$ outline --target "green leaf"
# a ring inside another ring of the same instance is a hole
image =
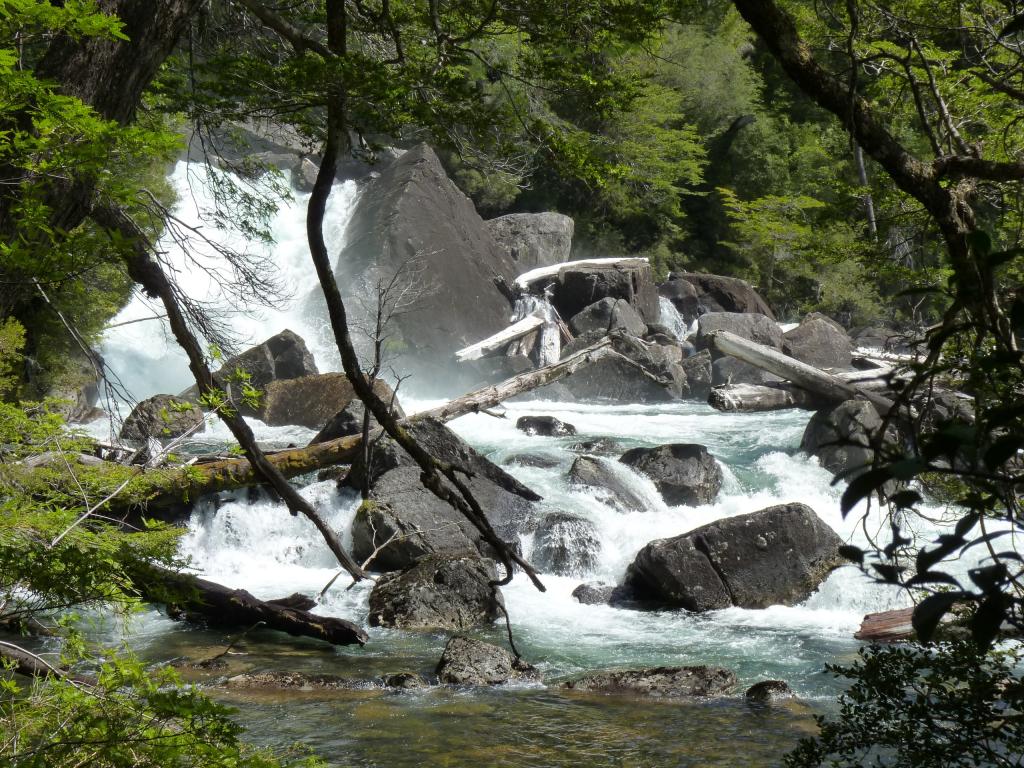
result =
[[[919,639],[923,642],[930,642],[940,621],[954,604],[964,599],[966,594],[962,592],[947,592],[928,596],[915,607],[912,618],[912,624]]]

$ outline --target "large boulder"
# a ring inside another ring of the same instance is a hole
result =
[[[625,471],[614,466],[612,462],[588,455],[583,455],[575,459],[569,471],[570,486],[574,488],[585,488],[618,511],[643,511],[646,506],[642,497],[629,487],[628,482],[618,474]]]
[[[671,273],[668,280],[660,289],[662,295],[671,300],[687,323],[707,312],[750,313],[762,314],[772,319],[776,319],[768,303],[746,282],[740,279],[701,273]],[[681,286],[683,282],[692,287],[692,295],[690,290]]]
[[[597,671],[563,684],[563,688],[579,692],[625,694],[655,698],[685,698],[719,696],[729,693],[738,683],[734,673],[727,669],[704,666],[686,667],[663,667],[642,669]]]
[[[722,472],[716,461],[703,445],[678,443],[659,446],[655,448],[635,448],[628,451],[620,458],[621,462],[651,479],[668,505],[697,505],[710,503],[717,495],[722,485]]]
[[[569,324],[572,331],[578,335],[597,332],[602,336],[613,331],[621,330],[634,336],[643,336],[647,330],[647,326],[633,307],[626,300],[606,297],[586,307],[570,319]]]
[[[763,314],[744,314],[728,312],[713,312],[702,315],[698,321],[698,329],[695,341],[696,349],[709,349],[713,358],[717,359],[721,354],[715,350],[710,341],[711,334],[720,330],[728,331],[745,339],[781,350],[783,345],[783,334],[777,323]]]
[[[310,442],[311,445],[352,435],[361,434],[366,410],[362,401],[353,393],[353,399],[333,416],[327,422]],[[393,391],[387,383],[379,379],[374,382],[374,392],[388,405],[393,416],[397,419],[405,419],[405,413],[395,396]],[[371,431],[377,428],[378,424],[371,412],[369,426]]]
[[[424,143],[407,151],[365,187],[359,197],[346,230],[345,245],[334,266],[337,283],[354,308],[374,294],[380,280],[386,284],[398,275],[396,289],[415,288],[406,298],[407,305],[390,319],[387,329],[390,347],[400,351],[393,363],[404,373],[414,373],[422,385],[436,384],[440,390],[462,390],[461,372],[451,366],[452,353],[508,327],[509,302],[495,284],[495,277],[510,283],[521,270],[506,250],[498,244],[468,198],[448,178],[435,152]],[[311,297],[311,308],[322,305],[322,300]]]
[[[181,398],[170,395],[157,395],[137,404],[122,425],[119,435],[121,439],[142,441],[151,438],[175,438],[192,431],[197,433],[205,430],[204,414],[198,406]]]
[[[552,302],[562,318],[572,318],[588,306],[604,298],[623,299],[633,306],[645,324],[659,323],[660,319],[660,303],[651,268],[644,260],[634,259],[627,263],[581,266],[567,266],[560,270],[552,287]]]
[[[712,386],[713,375],[711,354],[706,349],[694,354],[683,358],[679,364],[686,378],[688,391],[691,398],[706,401]]]
[[[499,685],[514,681],[539,681],[541,676],[536,668],[516,657],[504,648],[456,634],[451,638],[446,645],[436,670],[439,683],[451,685]]]
[[[571,217],[553,212],[510,214],[486,221],[485,225],[496,242],[507,251],[520,273],[539,267],[552,266],[569,260],[574,232],[574,222]]]
[[[531,560],[541,571],[563,575],[580,575],[594,570],[598,563],[601,545],[596,528],[592,522],[579,516],[562,513],[551,513],[540,520],[534,535],[534,546]]]
[[[264,392],[271,382],[310,376],[318,374],[315,359],[302,338],[291,330],[286,329],[241,353],[224,360],[217,372],[213,374],[216,385],[227,392],[238,405],[240,411],[246,415],[255,415],[255,410],[241,401],[238,372],[245,374],[249,386]],[[199,391],[194,385],[180,395],[193,400]]]
[[[785,333],[783,339],[783,352],[791,357],[818,368],[846,370],[850,368],[852,357],[852,344],[844,329],[836,323],[822,315],[815,314],[806,318],[795,328]]]
[[[266,387],[257,407],[243,411],[271,426],[297,425],[319,430],[356,398],[351,382],[344,373],[327,373],[272,381]]]
[[[801,441],[801,449],[819,459],[820,465],[834,474],[849,477],[862,473],[873,462],[874,454],[873,444],[882,425],[882,420],[874,406],[865,400],[849,400],[829,409],[817,411],[808,422]]]
[[[480,558],[475,553],[458,556],[430,555],[421,558],[405,571],[382,575],[372,589],[369,600],[369,625],[407,629],[416,628],[462,630],[491,625],[501,614],[503,605],[500,591],[491,587],[490,582],[496,579],[496,571],[492,562]]]
[[[838,551],[842,541],[807,505],[791,503],[771,507],[749,514],[719,520],[677,537],[652,541],[641,550],[627,570],[626,585],[641,598],[654,603],[699,612],[735,606],[746,608],[763,608],[773,604],[795,605],[810,596],[833,569],[842,564]]]
[[[432,553],[454,553],[476,550],[488,557],[494,554],[477,529],[462,515],[421,485],[419,468],[398,445],[388,438],[377,443],[371,455],[371,496],[360,507],[352,524],[353,553],[357,560],[365,560],[378,547],[393,536],[398,537],[375,556],[373,568],[386,571],[406,568],[421,556]],[[415,439],[440,461],[461,466],[471,473],[465,481],[499,535],[506,541],[512,541],[528,527],[533,505],[540,497],[477,452],[441,423],[427,418],[407,427]],[[343,482],[357,488],[362,486],[365,469],[360,456]]]
[[[614,338],[613,347],[622,357],[605,357],[577,371],[561,381],[576,398],[585,400],[600,399],[622,402],[668,402],[679,398],[688,393],[686,374],[681,366],[682,352],[677,344],[663,345],[647,342],[632,336],[625,335]],[[564,358],[598,341],[605,333],[594,331],[577,337],[563,348],[562,354]]]

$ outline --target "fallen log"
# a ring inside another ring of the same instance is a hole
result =
[[[869,614],[865,616],[859,629],[854,635],[854,639],[876,642],[890,642],[909,639],[913,638],[915,633],[912,622],[914,607],[905,608]]]
[[[165,468],[141,473],[140,477],[151,478],[153,487],[144,497],[112,502],[107,514],[115,515],[141,507],[150,516],[168,509],[175,510],[203,495],[263,484],[264,478],[252,466],[247,458],[232,458],[194,465],[174,471]],[[413,415],[408,421],[432,418],[445,422],[470,413],[483,412],[511,397],[557,381],[604,357],[618,355],[612,347],[612,337],[604,338],[552,365],[515,376],[499,384],[481,388],[457,398],[439,407]],[[266,453],[265,458],[284,478],[293,478],[341,464],[350,464],[359,457],[361,450],[361,435],[352,435],[299,448]],[[371,439],[375,439],[383,432],[379,428],[371,433]]]
[[[717,386],[712,389],[708,397],[708,403],[717,410],[725,412],[760,412],[794,408],[816,409],[822,405],[822,398],[797,387],[783,383],[778,385],[733,384]]]
[[[29,677],[55,677],[86,685],[94,685],[96,682],[95,678],[74,674],[65,668],[53,665],[40,656],[12,643],[0,641],[0,661],[11,662],[14,673]]]
[[[750,341],[728,331],[716,331],[710,335],[711,342],[718,351],[786,379],[801,388],[822,397],[831,402],[839,402],[858,398],[868,400],[884,415],[893,408],[894,401],[858,385],[849,383],[832,374],[827,373],[786,355],[773,348]]]
[[[640,267],[650,263],[646,257],[611,257],[571,261],[534,269],[522,274],[516,278],[515,285],[520,291],[528,292],[533,284],[545,279],[556,277],[564,270],[584,271],[591,267],[619,267],[624,269]]]
[[[302,601],[297,600],[295,595],[276,601],[262,601],[245,590],[235,589],[187,574],[148,565],[137,567],[131,575],[133,584],[146,602],[167,604],[169,615],[193,621],[202,621],[210,625],[248,627],[261,624],[267,628],[285,632],[291,635],[323,640],[334,645],[365,645],[369,636],[358,626],[344,619],[313,614],[301,608]]]
[[[455,357],[457,361],[464,362],[483,358],[500,350],[509,344],[532,333],[545,324],[545,320],[539,313],[534,312],[505,329],[493,335],[474,344],[457,351]]]

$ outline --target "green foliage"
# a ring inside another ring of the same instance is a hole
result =
[[[23,351],[25,339],[25,329],[15,318],[8,318],[0,324],[0,399],[11,394],[20,379],[20,369],[23,365]]]
[[[970,641],[952,640],[935,645],[862,648],[858,662],[850,667],[829,666],[829,672],[852,681],[850,688],[841,696],[838,716],[817,718],[821,733],[815,739],[806,739],[785,760],[790,768],[829,766],[837,768],[883,765],[895,768],[947,768],[951,766],[1019,766],[1024,735],[1024,679],[1020,678],[1020,651],[986,651]]]
[[[0,684],[0,760],[3,764],[27,768],[88,765],[100,768],[268,768],[285,765],[316,767],[322,763],[297,752],[280,755],[246,746],[240,739],[242,729],[230,719],[231,710],[210,700],[194,687],[184,685],[169,666],[150,670],[124,649],[100,662],[93,682],[76,682],[50,677],[36,679],[24,687],[14,677]],[[68,641],[62,663],[67,667],[93,660],[80,642]]]

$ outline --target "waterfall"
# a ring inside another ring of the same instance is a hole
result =
[[[323,333],[324,318],[307,313],[299,300],[319,286],[306,244],[305,215],[309,194],[294,192],[292,200],[282,201],[269,223],[273,243],[250,242],[238,231],[218,230],[211,224],[208,214],[215,204],[211,189],[204,182],[203,165],[180,161],[169,178],[179,200],[172,211],[185,227],[196,227],[218,245],[262,257],[275,268],[272,276],[282,289],[282,298],[277,309],[236,307],[226,295],[216,273],[223,261],[214,246],[196,239],[189,243],[187,251],[168,233],[157,244],[183,292],[193,300],[207,304],[217,316],[230,324],[242,350],[289,327],[305,339],[321,371],[340,369],[337,353],[328,334]],[[106,362],[135,401],[160,393],[175,394],[194,384],[185,357],[172,337],[160,304],[137,292],[128,305],[111,321],[110,328],[102,337],[100,351]],[[338,253],[358,194],[355,181],[336,184],[325,219],[326,238],[333,251]]]
[[[540,330],[540,337],[537,344],[538,356],[537,362],[538,366],[549,365],[559,361],[561,353],[561,337],[554,308],[551,304],[548,296],[538,296],[530,294],[523,294],[515,302],[511,322],[515,323],[538,311],[546,321]],[[523,354],[529,354],[530,350],[523,350]]]
[[[661,324],[670,329],[677,340],[682,341],[686,340],[691,333],[689,328],[671,300],[663,296],[659,298],[660,308]]]

